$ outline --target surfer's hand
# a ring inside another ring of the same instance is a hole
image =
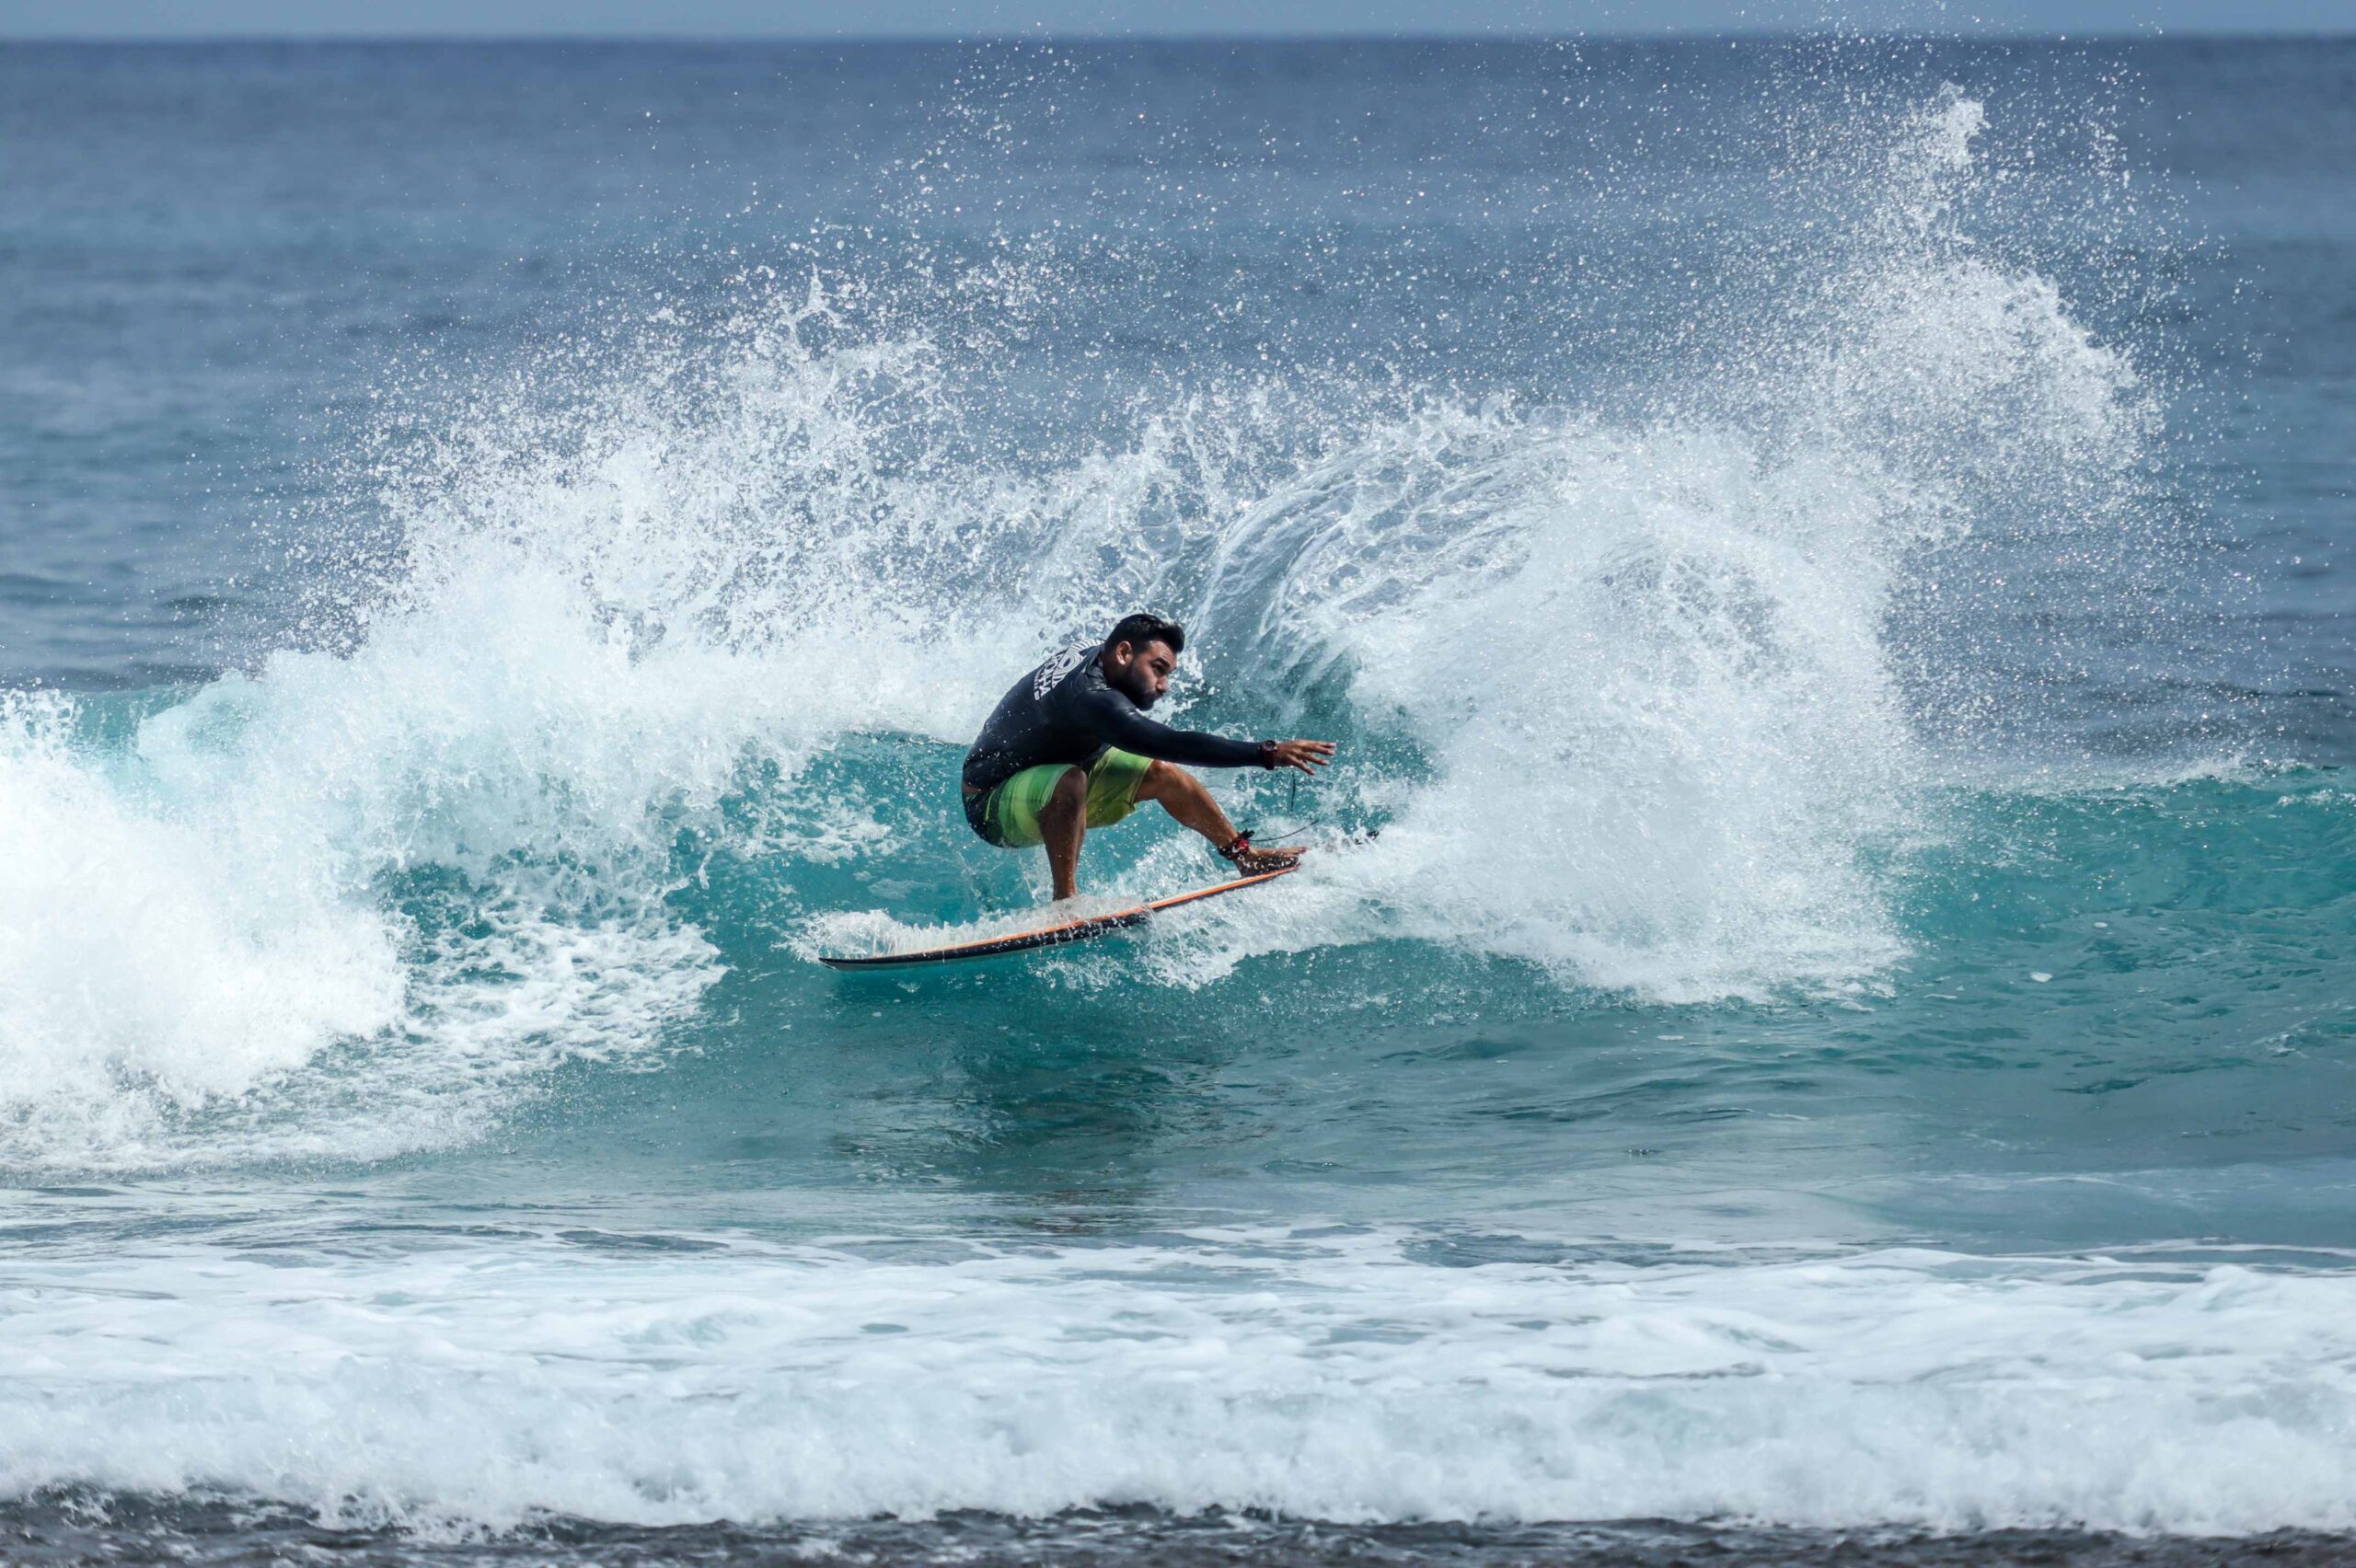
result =
[[[1317,768],[1329,765],[1336,750],[1334,743],[1298,739],[1267,744],[1266,752],[1269,768],[1291,767],[1312,776]]]

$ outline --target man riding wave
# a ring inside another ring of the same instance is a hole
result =
[[[1247,875],[1294,865],[1300,848],[1256,848],[1235,828],[1205,787],[1180,766],[1292,767],[1312,776],[1334,755],[1334,744],[1311,740],[1248,742],[1168,727],[1143,716],[1163,694],[1185,641],[1182,627],[1140,612],[1121,618],[1103,643],[1068,648],[1047,660],[1011,688],[986,721],[963,767],[964,804],[969,824],[987,843],[1010,848],[1045,846],[1057,901],[1076,896],[1076,867],[1086,831],[1121,821],[1142,801],[1154,801]]]

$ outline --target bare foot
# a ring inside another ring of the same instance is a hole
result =
[[[1231,863],[1243,874],[1255,875],[1290,868],[1298,863],[1306,851],[1303,847],[1274,847],[1263,848],[1254,847],[1242,849],[1232,857]]]

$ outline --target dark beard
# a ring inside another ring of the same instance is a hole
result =
[[[1134,670],[1126,675],[1113,674],[1109,682],[1140,709],[1149,709],[1157,700],[1157,696],[1146,683],[1142,681]]]

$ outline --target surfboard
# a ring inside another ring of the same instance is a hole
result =
[[[1128,907],[1077,919],[1057,919],[1031,930],[912,951],[870,955],[819,955],[819,963],[839,970],[867,970],[931,964],[998,956],[1086,940],[1142,924],[1160,912],[1270,882],[1299,869],[1288,865],[1278,870],[1252,875]]]

